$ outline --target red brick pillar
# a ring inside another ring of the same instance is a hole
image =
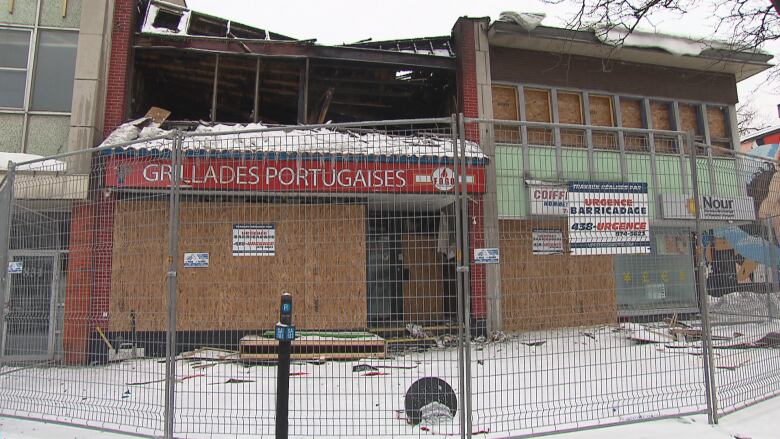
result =
[[[115,0],[114,9],[110,59],[109,64],[103,134],[104,138],[126,119],[126,109],[128,85],[128,80],[132,46],[132,39],[135,23],[135,8],[136,0]]]
[[[91,330],[90,315],[90,307],[93,276],[93,246],[95,217],[94,212],[94,204],[88,201],[75,203],[71,211],[71,216],[66,296],[64,311],[63,346],[64,354],[64,361],[68,364],[86,364],[89,334]]]
[[[476,61],[476,36],[475,27],[484,19],[460,18],[453,29],[453,36],[457,58],[458,110],[466,117],[476,118],[480,117],[479,111]],[[469,202],[469,215],[468,224],[470,253],[468,257],[471,264],[471,277],[470,281],[471,293],[471,316],[474,321],[474,332],[481,333],[485,331],[486,307],[486,279],[484,266],[473,264],[473,249],[485,246],[482,196],[473,196]],[[480,137],[478,124],[465,124],[465,136],[468,141],[479,143]]]
[[[108,316],[111,286],[113,243],[113,232],[115,200],[112,195],[104,196],[100,194],[101,199],[96,202],[96,207],[94,259],[94,282],[90,312],[94,325],[100,327],[104,331],[108,331]]]

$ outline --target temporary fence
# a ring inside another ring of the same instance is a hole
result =
[[[165,131],[147,120],[124,124],[100,147],[8,166],[0,186],[0,258],[4,303],[0,326],[0,414],[154,436],[176,437],[273,436],[276,418],[277,343],[274,332],[282,293],[291,293],[297,337],[292,344],[289,408],[289,436],[408,437],[428,434],[501,437],[520,436],[705,412],[711,419],[776,394],[780,378],[777,277],[780,185],[774,160],[701,143],[694,133],[596,126],[470,119],[462,117],[282,127],[217,125]]]

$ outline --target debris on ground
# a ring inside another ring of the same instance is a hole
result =
[[[589,338],[593,340],[596,340],[596,337],[594,333],[581,331],[580,330],[579,334],[585,337]]]
[[[309,374],[306,372],[292,372],[288,375],[292,377],[299,376],[304,376]]]
[[[361,375],[366,377],[375,376],[380,376],[389,375],[389,373],[377,371],[371,371],[363,374]]]
[[[421,422],[428,425],[438,424],[448,422],[452,422],[454,415],[449,407],[437,401],[433,401],[420,408]]]
[[[506,334],[502,331],[493,331],[490,336],[490,340],[493,342],[503,342],[507,340],[508,338]]]
[[[455,416],[457,409],[457,398],[451,386],[445,381],[436,377],[425,377],[416,381],[407,389],[404,400],[405,412],[407,416],[408,422],[414,425],[418,424],[422,421],[423,417],[421,409],[433,402],[440,403],[449,409],[451,418]]]
[[[436,338],[436,343],[437,347],[442,348],[454,347],[458,345],[458,337],[453,335],[444,335]]]
[[[352,371],[355,372],[376,371],[379,369],[375,367],[367,364],[359,364],[353,366]]]
[[[628,339],[639,343],[670,343],[678,340],[666,330],[663,328],[652,327],[635,323],[622,323],[620,326],[621,331],[625,332]]]
[[[423,327],[418,324],[410,323],[405,326],[407,331],[413,338],[427,338],[428,336]]]
[[[530,347],[538,347],[543,345],[547,342],[544,340],[534,340],[536,341],[522,342],[522,344],[523,344]]]
[[[176,359],[193,360],[227,361],[237,361],[239,358],[238,351],[212,347],[203,347],[190,351],[184,352],[177,356]]]

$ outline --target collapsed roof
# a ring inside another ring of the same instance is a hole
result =
[[[384,42],[365,41],[339,46],[318,45],[315,40],[298,40],[288,36],[196,12],[181,6],[157,0],[150,0],[138,27],[134,45],[135,55],[132,116],[142,116],[152,105],[172,111],[171,120],[205,120],[240,123],[263,122],[276,124],[337,122],[446,116],[453,112],[455,89],[455,60],[448,36]]]

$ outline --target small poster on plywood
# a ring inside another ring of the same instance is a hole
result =
[[[534,228],[532,232],[533,242],[533,255],[544,255],[563,254],[563,234],[561,229],[550,229]]]
[[[275,256],[275,224],[233,224],[232,249],[233,256]]]

